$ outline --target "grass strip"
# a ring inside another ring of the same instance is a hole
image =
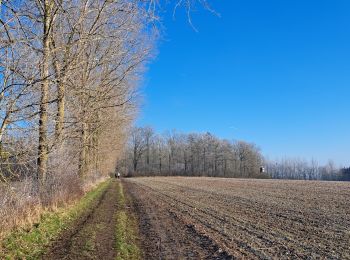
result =
[[[96,188],[89,192],[80,200],[75,204],[67,208],[61,208],[56,211],[43,213],[39,225],[28,231],[28,230],[19,229],[11,233],[1,242],[0,255],[0,259],[38,259],[45,251],[51,241],[59,236],[60,232],[67,228],[87,210],[88,210],[92,203],[103,195],[104,191],[108,188],[110,181],[107,181],[100,184]]]
[[[116,260],[126,260],[131,259],[135,260],[142,259],[142,255],[140,250],[137,244],[138,235],[137,228],[137,221],[135,217],[131,212],[127,210],[126,206],[127,202],[127,199],[124,194],[123,187],[121,182],[118,183],[118,210],[116,214],[116,243],[117,255]]]

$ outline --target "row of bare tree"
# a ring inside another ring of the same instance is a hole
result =
[[[126,131],[134,116],[136,87],[145,62],[150,56],[154,35],[149,14],[149,2],[125,0],[112,1],[108,0],[1,0],[0,5],[0,127],[0,174],[3,181],[22,178],[24,176],[35,176],[39,188],[47,189],[44,184],[50,181],[50,176],[78,173],[81,180],[95,176],[105,175],[114,170],[115,164],[126,140]]]
[[[131,132],[128,147],[125,153],[124,159],[119,162],[117,169],[125,174],[144,175],[173,175],[196,176],[244,177],[267,177],[263,174],[259,172],[263,159],[259,150],[254,144],[250,144],[242,141],[234,141],[222,140],[209,133],[201,134],[182,134],[175,132],[170,132],[163,135],[157,135],[151,127],[134,127]]]
[[[122,159],[118,163],[117,170],[127,175],[145,176],[160,175],[164,176],[171,175],[196,176],[229,177],[256,178],[290,179],[309,180],[331,180],[350,181],[350,172],[349,168],[339,169],[331,160],[325,165],[321,165],[315,160],[308,161],[304,159],[290,158],[272,161],[265,159],[256,145],[242,141],[230,141],[220,139],[209,133],[199,134],[184,134],[174,131],[159,135],[150,127],[134,127],[130,133],[127,148]]]
[[[0,227],[0,235],[18,225],[32,223],[40,219],[41,209],[69,202],[82,196],[84,189],[102,179],[115,170],[116,161],[122,156],[130,127],[137,109],[137,87],[142,76],[145,62],[150,58],[157,32],[159,6],[167,1],[145,0],[0,0]],[[193,5],[198,3],[210,10],[205,0],[171,1],[176,9],[181,6],[189,13]]]
[[[304,159],[294,158],[286,158],[281,160],[275,161],[266,161],[266,168],[268,173],[271,178],[280,179],[287,179],[310,180],[317,180],[340,181],[350,181],[350,172],[348,168],[340,169],[336,166],[334,162],[330,160],[326,165],[321,165],[315,160],[308,161]]]

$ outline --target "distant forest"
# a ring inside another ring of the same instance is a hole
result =
[[[350,168],[339,169],[330,161],[327,165],[321,166],[314,160],[310,162],[300,159],[285,159],[278,161],[270,161],[265,159],[257,145],[253,143],[248,143],[244,141],[231,141],[219,138],[210,133],[195,133],[185,134],[174,131],[168,132],[162,135],[157,134],[151,127],[135,127],[131,129],[128,144],[123,159],[119,161],[116,169],[126,176],[200,176],[221,177],[244,178],[263,178],[286,179],[315,180],[327,180],[350,181]]]

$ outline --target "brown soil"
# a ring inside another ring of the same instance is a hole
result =
[[[64,232],[62,234],[58,240],[54,242],[43,259],[116,259],[116,243],[115,236],[116,220],[115,215],[118,208],[117,200],[118,194],[117,186],[119,182],[113,181],[99,200],[95,201],[90,210],[78,219],[75,224]]]
[[[133,199],[139,218],[140,230],[145,259],[228,259],[233,258],[242,259],[350,259],[350,183],[265,180],[246,180],[211,178],[185,178],[181,177],[169,178],[139,178],[129,179],[126,183],[127,190]]]
[[[150,190],[130,182],[125,182],[126,191],[132,199],[135,212],[139,218],[139,229],[141,241],[141,245],[144,255],[144,259],[232,259],[234,258],[222,249],[207,235],[198,231],[192,224],[188,222],[173,208],[165,201],[160,199]]]
[[[124,189],[132,203],[127,203],[127,209],[134,212],[138,217],[140,238],[140,247],[146,260],[161,259],[350,259],[350,183],[261,180],[250,180],[207,178],[164,178],[133,178],[123,181]],[[42,258],[49,259],[116,259],[115,236],[118,189],[118,181],[114,180],[101,198],[70,228],[53,244],[48,253]]]

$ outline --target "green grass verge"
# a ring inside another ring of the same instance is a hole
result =
[[[28,231],[21,229],[15,231],[11,233],[1,242],[0,255],[0,259],[38,259],[45,251],[50,242],[51,241],[59,236],[60,232],[66,228],[89,208],[94,201],[101,197],[103,193],[107,188],[111,181],[106,181],[93,190],[87,193],[84,197],[71,207],[59,209],[54,212],[47,212],[42,215],[39,225]]]
[[[124,194],[123,189],[121,182],[118,182],[118,204],[119,208],[116,215],[116,238],[117,260],[125,260],[130,259],[135,260],[142,259],[142,255],[137,243],[138,234],[137,229],[137,221],[135,217],[131,212],[126,210],[126,203],[127,199]]]

